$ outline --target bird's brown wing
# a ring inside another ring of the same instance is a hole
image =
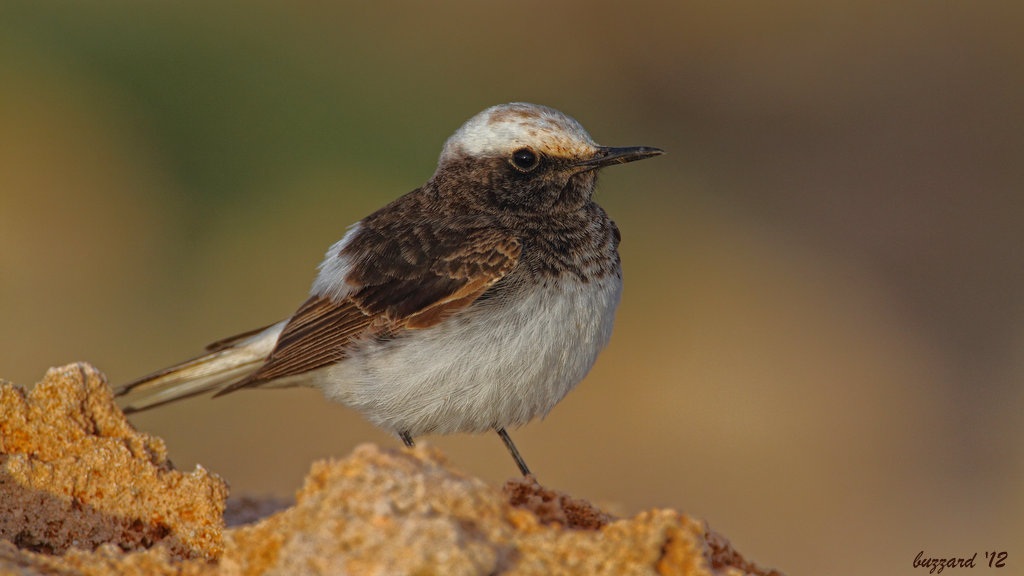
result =
[[[323,296],[313,296],[293,315],[281,333],[275,348],[266,361],[253,375],[220,391],[220,395],[245,387],[257,386],[268,381],[297,375],[344,360],[352,342],[365,337],[391,337],[407,330],[429,328],[469,305],[513,269],[519,260],[521,245],[516,237],[491,229],[483,229],[460,235],[460,241],[446,247],[433,244],[413,256],[404,245],[404,257],[399,258],[393,250],[377,250],[375,254],[350,254],[355,264],[347,280],[353,287],[347,296],[339,301]]]
[[[416,244],[396,242],[385,247],[385,253],[393,256],[388,258],[362,258],[364,264],[354,267],[349,279],[361,288],[352,295],[352,299],[367,314],[384,317],[403,328],[427,328],[471,303],[516,266],[521,253],[521,243],[516,237],[495,229],[475,229],[451,235],[447,242],[436,239]]]

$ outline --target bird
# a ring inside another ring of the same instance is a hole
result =
[[[204,354],[123,385],[114,392],[125,399],[127,414],[213,391],[214,398],[240,389],[303,386],[318,388],[328,398],[353,409],[412,448],[420,435],[497,432],[524,477],[533,475],[506,430],[545,416],[586,376],[610,338],[622,290],[619,228],[593,199],[599,169],[664,154],[662,149],[647,146],[607,147],[598,145],[578,121],[554,108],[515,101],[490,107],[470,118],[444,143],[434,174],[423,184],[348,227],[342,238],[327,250],[306,300],[288,319],[209,344]]]

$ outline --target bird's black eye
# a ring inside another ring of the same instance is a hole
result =
[[[515,168],[523,172],[528,172],[533,170],[540,164],[540,158],[532,149],[523,147],[513,151],[511,158],[511,162]]]

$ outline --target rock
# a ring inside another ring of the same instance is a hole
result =
[[[0,385],[0,573],[151,574],[660,574],[668,575],[773,574],[748,563],[702,522],[671,510],[652,510],[630,519],[615,519],[585,501],[543,488],[532,479],[513,480],[502,490],[452,469],[438,451],[428,448],[385,450],[366,444],[344,459],[315,462],[293,505],[250,524],[224,529],[226,483],[201,468],[186,474],[172,469],[162,441],[134,430],[117,407],[101,374],[85,364],[54,369],[28,394],[7,382]],[[259,502],[246,502],[241,514],[260,509]],[[281,503],[270,503],[265,509],[279,510]]]
[[[126,551],[144,550],[161,543],[172,558],[213,560],[222,554],[223,507],[228,489],[224,481],[200,468],[188,474],[174,470],[169,462],[163,440],[135,431],[115,404],[103,376],[87,365],[78,364],[50,370],[43,381],[29,393],[8,384],[0,385],[0,517],[0,537],[25,550],[60,556],[71,548],[91,550],[105,543]]]

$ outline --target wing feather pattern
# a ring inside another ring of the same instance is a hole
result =
[[[408,244],[400,247],[410,257],[374,259],[372,253],[359,253],[359,236],[345,249],[357,264],[346,280],[352,288],[342,300],[314,295],[301,306],[284,328],[273,351],[263,366],[250,376],[219,391],[217,396],[242,388],[256,386],[277,379],[298,375],[344,360],[353,343],[364,338],[398,336],[402,331],[429,328],[470,305],[515,267],[521,254],[521,244],[517,238],[494,229],[478,229],[459,236],[458,241],[442,247],[430,242],[420,244],[417,252],[411,253]]]

